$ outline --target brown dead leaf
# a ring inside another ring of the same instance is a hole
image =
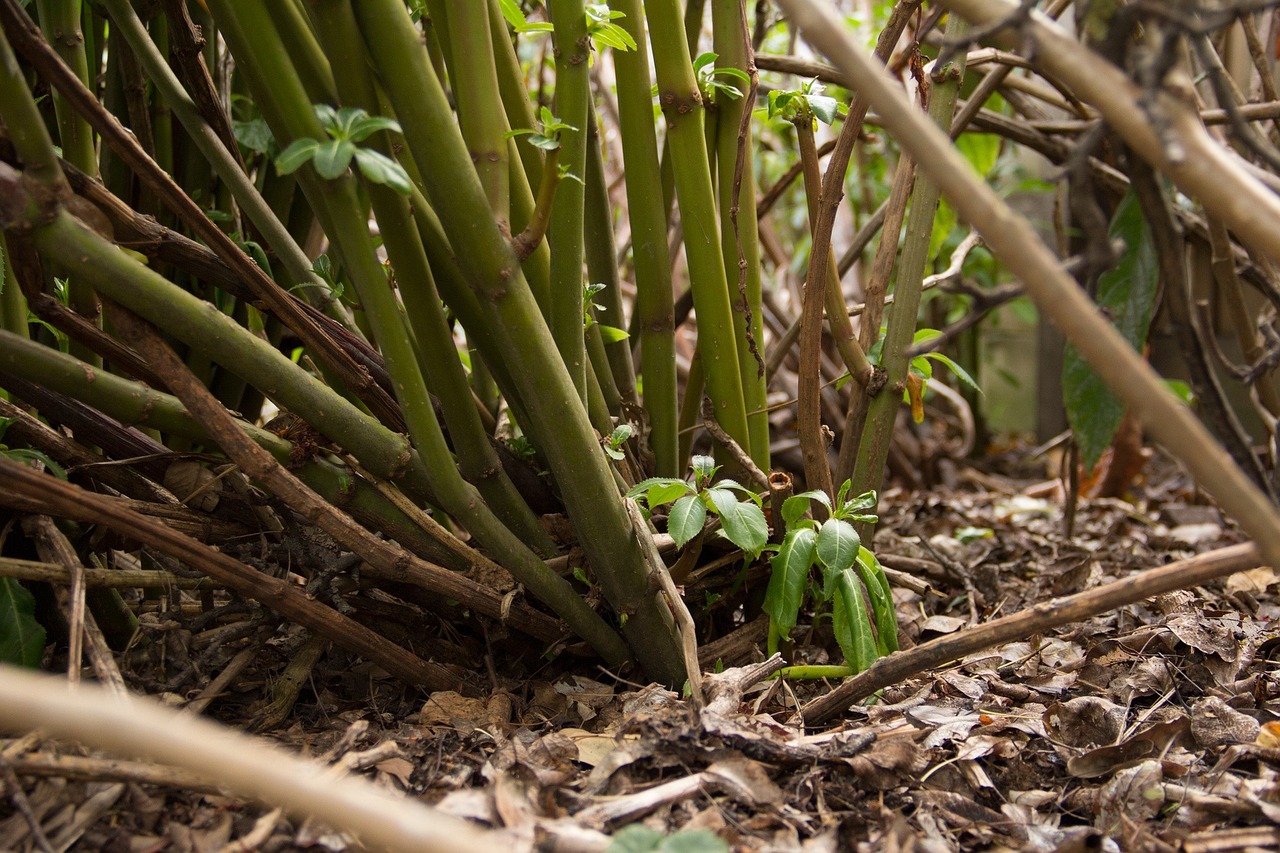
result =
[[[1078,747],[1087,747],[1114,744],[1120,736],[1125,722],[1125,709],[1103,698],[1092,696],[1083,696],[1049,706],[1044,715],[1045,728],[1051,738],[1067,746]]]
[[[419,714],[419,724],[428,727],[446,725],[451,726],[463,735],[479,727],[483,727],[487,720],[487,705],[484,699],[465,697],[454,691],[439,691],[432,693]]]
[[[783,793],[770,778],[763,764],[741,756],[715,762],[708,767],[706,772],[715,777],[727,788],[736,799],[757,807],[764,805],[779,805],[783,800]]]

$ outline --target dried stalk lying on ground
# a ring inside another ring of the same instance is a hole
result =
[[[1137,574],[1078,594],[1041,603],[1027,610],[939,638],[879,660],[867,670],[843,683],[831,692],[808,703],[802,710],[806,725],[819,724],[852,704],[912,676],[998,644],[1043,633],[1049,629],[1172,591],[1193,587],[1224,576],[1256,567],[1261,562],[1258,548],[1251,544],[1241,544],[1213,551]]]
[[[0,667],[0,721],[7,729],[39,729],[99,748],[182,768],[232,793],[283,807],[295,814],[311,816],[338,830],[354,834],[369,848],[393,851],[501,851],[509,849],[509,841],[497,832],[486,832],[465,821],[439,813],[413,800],[391,796],[359,778],[335,777],[330,771],[257,739],[237,734],[226,728],[140,700],[123,703],[112,702],[102,690],[86,685],[73,692],[59,679],[29,674],[9,667]]]

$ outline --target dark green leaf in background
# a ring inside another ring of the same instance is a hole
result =
[[[0,578],[0,662],[34,668],[39,666],[44,649],[45,631],[33,617],[35,602],[30,592],[17,581],[11,578]]]
[[[1159,282],[1158,265],[1150,233],[1134,194],[1130,191],[1122,200],[1110,227],[1109,238],[1124,240],[1125,248],[1116,266],[1099,277],[1097,301],[1116,327],[1136,350],[1141,350],[1146,341]],[[1068,345],[1064,355],[1063,383],[1064,405],[1086,470],[1091,470],[1114,436],[1124,415],[1124,407],[1074,348]]]

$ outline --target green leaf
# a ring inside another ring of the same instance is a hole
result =
[[[527,25],[527,20],[520,7],[518,0],[499,0],[499,7],[502,14],[507,23],[518,31],[523,27]]]
[[[323,178],[332,180],[342,176],[348,167],[357,150],[354,144],[347,140],[335,139],[318,145],[313,156],[313,165],[319,175]]]
[[[64,468],[46,454],[38,450],[24,448],[5,449],[0,454],[16,461],[35,460],[41,463],[58,479],[67,480],[68,476]]]
[[[297,139],[284,149],[276,158],[275,162],[277,174],[282,175],[291,174],[314,157],[316,151],[320,145],[319,141],[311,138]]]
[[[817,533],[809,528],[798,528],[787,533],[779,550],[771,560],[772,571],[763,606],[780,636],[786,636],[795,626],[799,610],[802,604],[810,569],[814,561]]]
[[[831,502],[824,490],[811,490],[792,496],[784,501],[782,509],[782,515],[785,525],[789,529],[806,515],[810,508],[810,501],[816,500],[828,509],[830,514]]]
[[[984,177],[993,169],[999,156],[1002,141],[998,135],[982,133],[964,133],[954,141],[954,146],[970,164],[979,176]]]
[[[852,524],[841,519],[830,518],[820,526],[817,541],[817,558],[829,572],[840,572],[853,567],[860,545],[860,537]]]
[[[818,120],[828,125],[834,123],[839,111],[839,103],[835,98],[813,94],[807,96],[810,109]]]
[[[713,457],[704,455],[694,455],[691,461],[691,466],[695,475],[695,479],[701,482],[709,480],[713,477],[718,468]]]
[[[867,590],[876,629],[876,645],[880,655],[885,655],[898,650],[896,612],[889,582],[878,560],[872,552],[864,547],[860,547],[857,562],[858,570]]]
[[[840,572],[836,583],[833,607],[833,625],[837,640],[848,664],[857,672],[865,671],[876,659],[878,655],[874,633],[868,614],[860,582],[850,571]]]
[[[626,496],[635,499],[643,496],[650,508],[661,506],[671,502],[684,495],[692,492],[693,488],[686,481],[674,478],[655,478],[646,479],[630,489]]]
[[[961,382],[980,394],[982,393],[975,380],[964,369],[943,353],[937,352],[930,352],[925,354],[920,358],[930,359],[944,364]]]
[[[628,331],[615,327],[597,323],[596,325],[604,342],[607,343],[615,343],[629,339]]]
[[[678,547],[682,547],[703,529],[706,516],[706,508],[699,495],[689,494],[675,501],[668,519],[668,532],[672,537]]]
[[[405,169],[396,161],[373,149],[357,148],[353,154],[362,175],[372,182],[387,185],[401,194],[407,196],[411,194],[413,188],[411,180]]]
[[[0,578],[0,662],[37,669],[41,661],[45,640],[45,630],[34,618],[35,601],[31,593],[13,578]]]
[[[1121,333],[1136,350],[1141,350],[1146,340],[1159,283],[1158,263],[1150,231],[1134,194],[1131,189],[1121,201],[1109,230],[1110,239],[1123,239],[1126,247],[1115,267],[1101,275],[1098,282],[1097,301]],[[1073,346],[1067,346],[1064,356],[1063,379],[1064,405],[1086,470],[1092,470],[1103,450],[1110,444],[1126,410]]]
[[[239,144],[250,150],[261,153],[267,152],[275,140],[269,126],[263,117],[259,116],[247,121],[232,121],[234,135]]]
[[[359,118],[351,124],[347,138],[353,142],[359,142],[378,131],[385,130],[396,133],[402,133],[401,125],[395,120],[387,117],[366,115]]]
[[[633,37],[624,28],[612,23],[603,23],[592,26],[590,30],[590,36],[597,46],[603,46],[624,52],[634,50],[638,47]]]
[[[720,488],[707,490],[707,496],[720,519],[723,535],[752,558],[758,557],[768,540],[768,528],[761,508],[752,502],[740,502],[731,490]]]
[[[692,66],[695,73],[696,74],[709,66],[713,66],[719,55],[713,52],[704,52],[697,57],[693,62]]]

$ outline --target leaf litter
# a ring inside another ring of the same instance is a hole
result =
[[[1280,724],[1274,711],[1280,687],[1269,659],[1277,648],[1280,577],[1260,568],[982,651],[898,685],[817,728],[805,728],[797,709],[833,684],[775,679],[781,659],[765,660],[759,621],[740,612],[713,637],[701,711],[670,689],[633,684],[572,655],[506,654],[521,638],[435,635],[410,641],[455,666],[461,688],[421,697],[374,668],[331,649],[314,669],[289,717],[265,734],[301,753],[458,816],[507,831],[519,849],[624,850],[1235,850],[1280,848]],[[1024,482],[988,474],[966,481],[949,488],[886,494],[875,551],[885,565],[921,581],[893,589],[904,647],[1140,571],[1240,541],[1240,534],[1213,509],[1198,503],[1179,475],[1145,485],[1138,499],[1080,501],[1071,537],[1064,534],[1063,507]],[[194,777],[28,736],[0,742],[5,801],[0,807],[0,848],[127,851],[358,850],[354,839],[221,794]],[[307,640],[301,631],[244,610],[205,622],[144,615],[143,630],[152,641],[120,658],[131,688],[180,705],[201,694],[236,654],[253,648],[253,661],[209,701],[207,714],[246,730],[259,722],[282,664]],[[796,629],[792,662],[838,663],[829,620],[808,613]],[[694,573],[684,588],[687,601],[711,600],[729,586],[723,575]]]

